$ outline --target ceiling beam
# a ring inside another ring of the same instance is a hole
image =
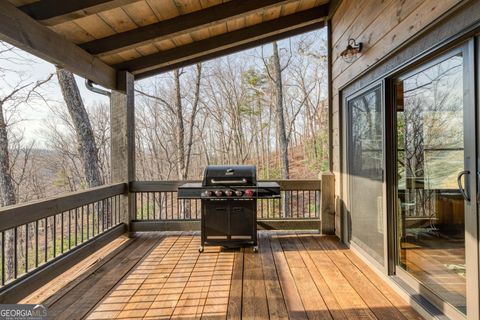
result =
[[[84,49],[92,54],[99,55],[111,54],[138,46],[149,42],[170,39],[178,35],[188,33],[219,23],[232,19],[244,16],[272,7],[298,0],[233,0],[228,2],[166,20],[125,32],[100,39],[95,40],[79,45]]]
[[[42,24],[50,26],[91,15],[99,12],[108,10],[131,3],[136,2],[141,0],[66,0],[62,1],[54,0],[42,0],[18,7],[22,11],[34,19],[41,21]]]
[[[191,60],[218,51],[241,46],[248,43],[310,25],[318,22],[322,22],[328,14],[328,5],[325,5],[282,17],[271,21],[265,22],[249,27],[226,33],[189,44],[131,60],[115,65],[116,70],[126,70],[136,74],[143,73],[147,71],[160,68],[183,61]],[[257,45],[261,45],[262,41],[259,41]]]
[[[329,19],[331,19],[340,5],[342,1],[343,0],[330,0],[329,5]]]
[[[323,27],[325,22],[321,21],[302,27],[262,38],[233,47],[213,52],[190,59],[171,64],[144,72],[135,75],[135,80],[139,80],[176,69],[217,58],[237,52],[253,48],[262,45],[294,36],[319,29]]]
[[[116,87],[116,70],[72,43],[36,21],[21,11],[6,0],[0,0],[0,39],[56,65],[63,67],[76,74],[92,81],[107,88],[112,89]]]

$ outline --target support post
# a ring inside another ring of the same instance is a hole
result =
[[[321,216],[320,227],[321,234],[328,235],[334,235],[335,233],[335,177],[333,173],[329,172],[321,174],[321,193],[320,212]]]
[[[134,76],[130,73],[120,70],[117,74],[117,90],[112,90],[110,102],[111,132],[111,161],[112,183],[117,183],[122,182],[128,184],[135,180],[135,145],[134,134],[135,130],[134,115]],[[121,199],[121,221],[127,226],[127,230],[131,231],[131,221],[134,217],[134,194],[129,192],[127,187],[127,193]]]

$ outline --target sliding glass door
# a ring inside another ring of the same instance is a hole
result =
[[[404,274],[418,282],[426,295],[451,309],[453,314],[467,314],[473,320],[478,314],[478,255],[477,218],[477,179],[475,133],[475,111],[472,86],[473,82],[471,63],[471,44],[467,44],[397,79],[394,86],[395,102],[395,116],[396,164],[395,169],[396,193],[394,197],[396,216],[396,254],[397,274]]]
[[[349,209],[348,213],[350,241],[364,251],[378,263],[383,266],[385,260],[384,231],[384,141],[383,137],[384,127],[384,116],[382,98],[382,86],[378,85],[357,94],[347,100],[348,121],[347,136],[348,156],[347,165],[349,180]]]

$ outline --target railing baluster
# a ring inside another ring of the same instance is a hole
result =
[[[27,223],[25,226],[25,273],[29,272],[28,271],[28,244],[29,236],[28,232],[29,226]]]
[[[173,192],[170,192],[171,198],[171,218],[174,219],[174,201]]]
[[[54,222],[53,223],[53,257],[56,257],[56,230],[57,232],[56,227],[56,215],[54,215],[53,218]]]
[[[6,272],[5,259],[5,232],[7,231],[2,231],[4,232],[1,232],[2,245],[1,250],[1,258],[2,268],[1,277],[1,281],[2,287],[5,283],[5,276]]]
[[[314,207],[312,210],[312,192],[310,191],[307,193],[309,194],[308,197],[308,206],[309,218],[311,218],[315,216],[314,211]]]
[[[47,218],[45,218],[44,223],[44,262],[46,263],[48,260],[48,251],[47,253],[48,247],[47,239],[48,235],[48,229]]]
[[[94,210],[93,212],[94,216],[93,217],[93,221],[95,221],[95,215],[96,217],[96,233],[94,233],[94,236],[98,235],[100,231],[100,221],[99,206],[99,202],[95,202],[93,205]],[[95,227],[94,225],[94,229],[95,231]]]
[[[89,239],[90,238],[89,234],[90,230],[89,215],[90,207],[88,204],[86,207],[86,224],[87,230],[86,239]]]
[[[18,227],[15,227],[14,230],[14,271],[14,279],[18,278],[17,277],[18,271],[18,249],[17,247]]]
[[[72,220],[71,214],[71,210],[69,210],[68,213],[68,218],[69,216],[68,223],[68,248],[70,251],[71,247],[71,218]]]
[[[305,191],[302,191],[302,211],[301,215],[303,219],[305,216]]]
[[[62,254],[64,251],[64,214],[62,211],[61,216],[61,250],[60,250]]]
[[[102,233],[109,228],[108,227],[108,207],[109,209],[108,199],[104,199],[103,201],[102,199]]]
[[[119,224],[120,222],[119,210],[120,200],[120,196],[115,196],[115,210],[114,215],[116,215],[115,221],[115,225]]]
[[[35,267],[38,267],[39,263],[39,254],[38,250],[39,244],[39,235],[38,237],[39,229],[39,220],[35,221],[35,257]]]
[[[150,193],[148,192],[147,191],[146,196],[147,196],[146,201],[147,206],[146,209],[147,220],[151,220],[150,215],[150,204],[149,200],[150,201],[149,197]]]
[[[113,223],[113,214],[112,216],[113,210],[113,198],[109,198],[108,201],[109,204],[107,212],[108,219],[107,217],[107,229],[110,229]]]
[[[78,208],[75,208],[75,214],[74,219],[75,217],[74,228],[75,226],[74,237],[75,237],[74,244],[75,248],[78,244]]]
[[[140,201],[141,207],[140,211],[141,213],[141,220],[145,219],[142,217],[144,216],[143,213],[143,193],[140,193],[141,199],[141,203]]]
[[[93,238],[94,237],[96,233],[95,232],[95,224],[96,226],[95,219],[95,203],[92,203],[91,206],[91,224],[92,222],[91,229],[91,238]]]
[[[81,209],[81,243],[85,242],[84,241],[84,215],[85,212],[84,208],[86,207],[82,206]]]
[[[198,204],[198,200],[196,199],[194,200],[195,204],[195,209],[196,219],[199,219]],[[201,216],[201,213],[200,214]]]
[[[112,200],[113,204],[112,209],[112,221],[113,225],[116,225],[118,223],[117,220],[116,211],[117,213],[117,196],[114,196]]]

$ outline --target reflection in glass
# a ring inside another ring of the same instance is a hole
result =
[[[378,87],[353,99],[348,102],[349,122],[350,129],[349,144],[350,207],[351,231],[351,240],[358,245],[382,265],[384,264],[384,254],[383,199],[383,120],[381,104],[381,88]]]
[[[454,56],[397,83],[396,88],[397,187],[398,239],[399,265],[440,297],[460,310],[466,313],[465,288],[465,274],[464,201],[457,187],[456,180],[457,174],[464,169],[463,82],[463,65],[461,56]]]

